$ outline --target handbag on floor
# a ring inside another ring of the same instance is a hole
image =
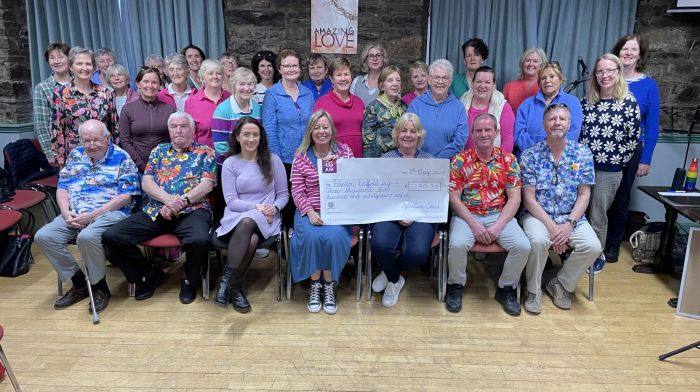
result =
[[[636,231],[630,236],[629,241],[633,249],[632,257],[635,262],[643,264],[657,264],[656,255],[660,247],[662,234],[665,224],[664,222],[652,222],[645,225],[639,230]]]
[[[34,238],[29,234],[20,234],[24,231],[21,229],[19,234],[11,234],[7,235],[7,240],[0,256],[0,276],[9,277],[14,277],[22,275],[28,272],[32,261],[31,250],[31,246]],[[28,217],[27,228],[33,227],[34,219],[33,215],[29,212]]]

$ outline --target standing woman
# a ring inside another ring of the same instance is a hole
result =
[[[224,70],[223,75],[223,89],[232,93],[234,92],[229,89],[229,84],[230,79],[235,71],[238,67],[238,60],[232,52],[227,51],[222,53],[219,57],[219,61],[222,65]]]
[[[284,164],[289,178],[296,150],[304,137],[304,132],[313,111],[314,101],[313,94],[299,82],[300,72],[300,58],[296,51],[289,49],[282,49],[277,57],[278,67],[282,72],[282,79],[267,91],[262,110],[263,125],[266,131],[271,152],[279,156]],[[288,229],[294,225],[294,206],[290,202],[283,212],[283,223]]]
[[[280,211],[288,202],[287,178],[281,159],[269,151],[265,132],[258,120],[244,115],[237,123],[231,135],[229,156],[224,162],[222,169],[222,181],[226,207],[221,225],[216,231],[218,237],[228,243],[227,263],[220,279],[214,304],[225,307],[231,302],[235,311],[242,313],[250,312],[251,307],[242,290],[241,281],[247,271],[254,256],[258,243],[271,236],[279,234],[281,229]]]
[[[258,82],[255,88],[253,99],[262,106],[267,90],[280,80],[281,76],[278,70],[277,57],[272,51],[263,50],[256,53],[253,57],[251,63],[251,69],[256,76]]]
[[[199,89],[203,88],[202,83],[200,69],[206,59],[206,55],[202,49],[192,44],[190,44],[181,50],[181,54],[185,57],[189,67],[189,71],[187,77],[187,82],[192,88]]]
[[[363,102],[365,106],[372,102],[379,94],[379,75],[384,66],[388,61],[387,53],[383,46],[379,44],[373,43],[366,46],[361,55],[362,70],[365,74],[357,76],[352,82],[350,92],[360,98]]]
[[[421,61],[416,61],[409,66],[409,76],[414,90],[406,94],[401,98],[407,106],[417,97],[423,94],[428,88],[428,68],[427,64]]]
[[[310,278],[311,282],[307,307],[310,312],[315,313],[322,309],[329,314],[336,314],[335,288],[341,272],[348,258],[351,244],[351,226],[331,225],[324,225],[320,215],[320,194],[317,159],[330,160],[354,157],[348,145],[336,143],[334,122],[326,111],[320,110],[311,115],[302,143],[297,150],[292,169],[291,181],[292,185],[292,196],[297,207],[294,219],[294,233],[291,240],[291,259],[290,268],[294,282]]]
[[[117,114],[121,117],[122,108],[128,103],[133,102],[139,98],[139,94],[130,88],[129,84],[130,80],[130,76],[127,69],[120,64],[113,64],[107,68],[106,74],[109,88],[111,86],[117,112]]]
[[[581,130],[581,143],[589,147],[594,156],[595,184],[592,188],[588,210],[589,220],[604,250],[608,224],[607,212],[611,205],[622,179],[623,172],[637,149],[640,135],[640,120],[639,107],[634,97],[629,91],[623,72],[623,64],[617,56],[607,53],[597,59],[587,94],[581,101],[584,119]],[[603,253],[594,261],[593,268],[594,273],[601,272],[605,264],[605,257]]]
[[[395,66],[391,65],[384,68],[380,74],[379,80],[380,94],[377,99],[369,104],[365,109],[362,124],[362,157],[375,158],[380,156],[395,146],[394,142],[393,131],[398,118],[402,116],[407,110],[407,105],[399,97],[401,90],[401,77],[399,68]]]
[[[223,66],[216,60],[209,59],[204,61],[199,69],[199,77],[202,82],[202,88],[189,98],[185,104],[185,111],[192,116],[195,121],[196,127],[194,138],[195,142],[213,147],[211,131],[211,126],[213,114],[217,106],[230,97],[230,93],[222,89],[223,77]]]
[[[396,304],[401,290],[406,282],[401,272],[422,264],[426,263],[431,250],[431,245],[437,228],[437,224],[401,220],[393,221],[378,222],[372,225],[372,237],[371,246],[372,252],[380,266],[381,271],[373,281],[372,286],[373,291],[378,292],[384,291],[382,305],[389,307]],[[395,148],[384,154],[382,158],[433,158],[433,156],[420,150],[425,134],[424,130],[417,115],[413,113],[406,113],[399,118],[391,134]],[[400,251],[400,256],[396,256]]]
[[[189,71],[189,66],[184,56],[180,54],[174,54],[166,57],[165,61],[167,73],[171,81],[166,87],[158,93],[158,98],[163,102],[172,106],[175,111],[184,111],[185,103],[189,98],[197,92],[197,89],[190,86],[187,82]]]
[[[563,86],[566,81],[563,75],[558,62],[547,62],[540,69],[538,73],[539,85],[539,92],[533,96],[525,99],[518,109],[516,115],[514,128],[515,148],[515,154],[518,158],[524,150],[545,139],[546,135],[543,128],[543,116],[547,107],[556,104],[565,104],[570,110],[570,127],[566,138],[578,142],[580,134],[582,118],[582,111],[579,99],[575,96],[564,92]]]
[[[365,106],[360,98],[350,93],[350,87],[352,80],[351,66],[349,62],[346,58],[339,57],[332,60],[329,65],[329,72],[333,86],[331,91],[317,100],[314,107],[314,111],[323,110],[327,111],[333,119],[336,130],[336,138],[339,143],[347,144],[351,149],[355,157],[362,157],[362,123]]]
[[[482,66],[484,61],[488,59],[489,51],[487,45],[482,39],[475,37],[465,41],[461,48],[464,56],[464,64],[466,68],[465,72],[454,76],[453,80],[450,86],[450,91],[454,94],[457,99],[460,99],[467,91],[471,89],[476,70]]]
[[[44,52],[44,56],[51,69],[52,73],[49,77],[36,85],[34,89],[33,100],[33,117],[35,130],[43,152],[46,156],[50,164],[54,164],[55,160],[51,146],[51,133],[53,96],[54,89],[69,84],[71,81],[68,59],[68,55],[70,48],[66,43],[55,42],[48,45]]]
[[[120,146],[126,151],[133,160],[140,173],[144,172],[151,150],[160,144],[170,142],[170,138],[167,123],[168,118],[175,111],[172,107],[158,99],[157,95],[161,80],[158,68],[144,68],[137,74],[136,81],[139,91],[137,100],[124,106],[119,121]]]
[[[547,62],[547,56],[543,49],[539,48],[529,48],[524,51],[519,61],[519,78],[508,82],[504,87],[504,95],[511,107],[514,113],[517,112],[518,108],[525,99],[536,94],[539,90],[538,79],[538,75],[541,65]]]
[[[72,82],[64,86],[57,87],[54,91],[52,99],[53,103],[52,112],[53,122],[51,130],[51,147],[57,165],[63,167],[68,154],[81,143],[78,131],[79,125],[90,119],[95,119],[104,123],[113,139],[117,137],[116,132],[118,118],[112,92],[103,86],[99,86],[91,82],[94,63],[91,50],[80,47],[73,47],[69,53],[68,59],[69,67],[74,77]]]
[[[657,83],[653,78],[643,73],[645,62],[646,45],[639,35],[633,34],[621,38],[616,44],[612,53],[618,56],[622,62],[625,76],[630,92],[634,95],[640,110],[641,126],[640,142],[623,172],[623,176],[619,187],[612,205],[608,210],[608,229],[605,250],[606,262],[617,262],[620,244],[624,236],[629,209],[630,194],[635,178],[646,176],[649,172],[652,157],[659,133],[660,100]]]

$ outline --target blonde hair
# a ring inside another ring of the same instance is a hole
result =
[[[319,120],[324,117],[328,119],[330,126],[331,130],[331,134],[330,143],[331,151],[336,148],[336,128],[333,121],[332,116],[326,110],[320,110],[315,112],[310,116],[305,132],[303,139],[300,144],[296,151],[297,154],[305,154],[308,149],[314,145],[313,139],[311,135],[313,129]]]
[[[553,61],[543,63],[538,73],[538,85],[541,78],[543,74],[546,69],[551,69],[557,76],[561,81],[562,86],[566,83],[566,79],[563,74],[559,63],[554,61]]]
[[[519,63],[519,78],[521,79],[524,77],[523,68],[524,63],[527,56],[534,53],[540,57],[541,61],[541,66],[547,62],[547,56],[544,50],[538,47],[529,48],[524,51],[520,58]]]
[[[383,58],[383,64],[388,64],[388,58],[386,49],[380,44],[376,43],[369,43],[364,49],[361,54],[361,68],[364,73],[368,72],[367,62],[367,58],[371,49],[375,48],[381,51]]]
[[[423,144],[425,136],[425,131],[419,118],[415,113],[407,112],[402,115],[397,121],[392,131],[392,142],[394,147],[397,148],[398,146],[398,139],[400,131],[402,130],[407,122],[412,122],[417,132],[417,149]]]
[[[601,100],[600,96],[601,88],[597,80],[597,67],[600,61],[607,60],[614,62],[617,67],[617,78],[613,87],[613,96],[615,100],[620,101],[624,99],[629,93],[628,85],[624,77],[623,66],[622,62],[616,55],[609,53],[605,53],[596,60],[593,73],[589,81],[589,87],[586,96],[586,98],[589,104],[595,104]]]
[[[238,67],[232,75],[229,80],[229,89],[231,92],[235,92],[235,85],[240,81],[251,81],[254,85],[257,81],[255,74],[249,69],[244,67]]]

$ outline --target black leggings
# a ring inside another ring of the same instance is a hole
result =
[[[246,273],[255,254],[256,248],[262,236],[255,221],[250,218],[243,218],[234,228],[229,240],[228,245],[227,266],[233,269],[233,283],[240,283],[242,277]]]

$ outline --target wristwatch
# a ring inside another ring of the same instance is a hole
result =
[[[566,221],[567,222],[571,224],[572,228],[574,228],[576,227],[578,223],[578,219],[567,218]]]

